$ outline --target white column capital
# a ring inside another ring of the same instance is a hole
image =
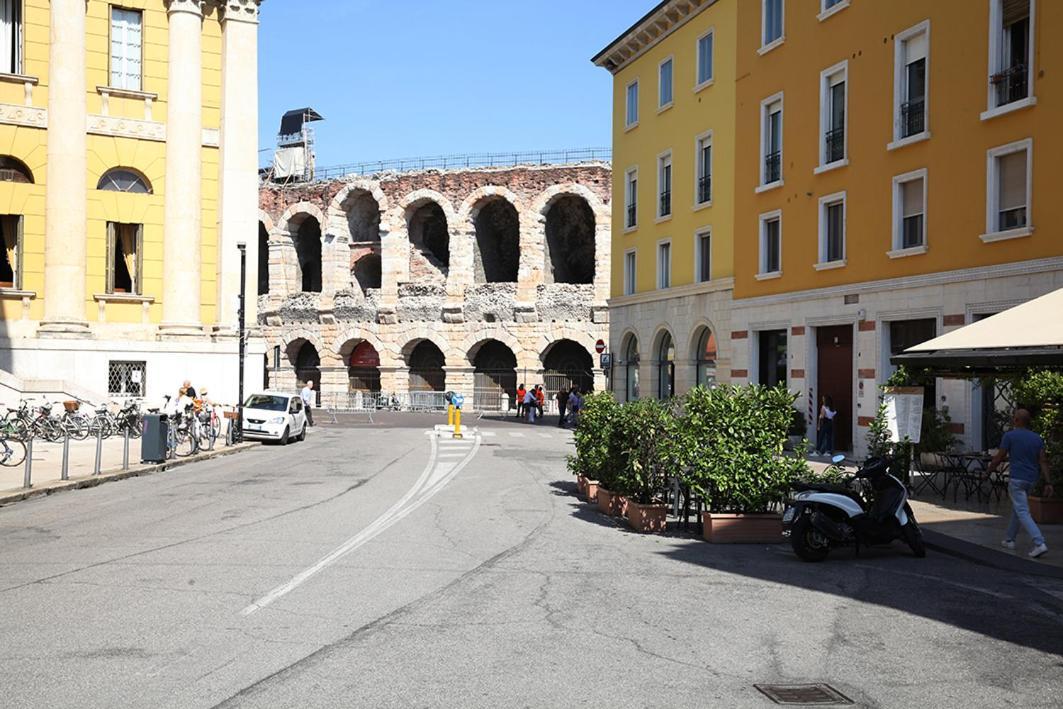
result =
[[[167,0],[167,15],[171,16],[178,13],[188,13],[193,14],[201,18],[203,17],[203,10],[204,0]]]
[[[243,22],[257,24],[259,21],[259,6],[263,0],[219,0],[223,11],[222,18],[222,23],[230,21]]]

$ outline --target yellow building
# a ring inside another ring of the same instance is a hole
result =
[[[649,395],[665,398],[694,385],[725,377],[730,370],[728,341],[718,333],[728,333],[734,258],[734,194],[736,58],[738,4],[734,0],[663,1],[592,59],[613,74],[613,225],[610,315],[613,391],[623,400]]]
[[[239,241],[247,242],[249,263],[257,264],[257,33],[259,0],[124,0],[119,5],[99,0],[14,0],[0,4],[0,226],[6,246],[0,269],[0,392],[78,393],[98,399],[108,395],[159,398],[189,377],[222,399],[235,399],[236,341],[233,334],[239,285]]]

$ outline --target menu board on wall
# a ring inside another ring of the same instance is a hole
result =
[[[900,442],[906,439],[913,443],[919,443],[923,411],[924,391],[922,387],[896,387],[884,389],[884,401],[886,408],[886,416],[892,442]]]

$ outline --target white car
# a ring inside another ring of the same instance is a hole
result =
[[[305,439],[307,424],[303,402],[299,395],[273,391],[251,394],[244,403],[243,416],[243,433],[245,438],[269,441],[277,441],[284,445],[290,440],[301,441]]]

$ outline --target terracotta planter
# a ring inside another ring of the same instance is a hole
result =
[[[598,487],[597,496],[597,503],[600,511],[608,515],[616,517],[622,517],[626,516],[628,504],[627,498],[620,494],[612,492],[602,487]]]
[[[585,495],[587,502],[596,502],[598,492],[598,481],[586,479]]]
[[[577,475],[577,495],[580,497],[586,497],[586,486],[587,480],[585,476],[581,474],[582,475]]]
[[[1032,516],[1035,521],[1040,524],[1063,524],[1063,499],[1057,498],[1047,498],[1030,495],[1028,498],[1029,508]]]
[[[712,543],[778,543],[782,541],[782,517],[778,514],[725,514],[702,512],[703,538]]]
[[[667,506],[663,504],[642,504],[628,500],[626,515],[629,523],[638,533],[657,533],[664,532],[666,528]]]

